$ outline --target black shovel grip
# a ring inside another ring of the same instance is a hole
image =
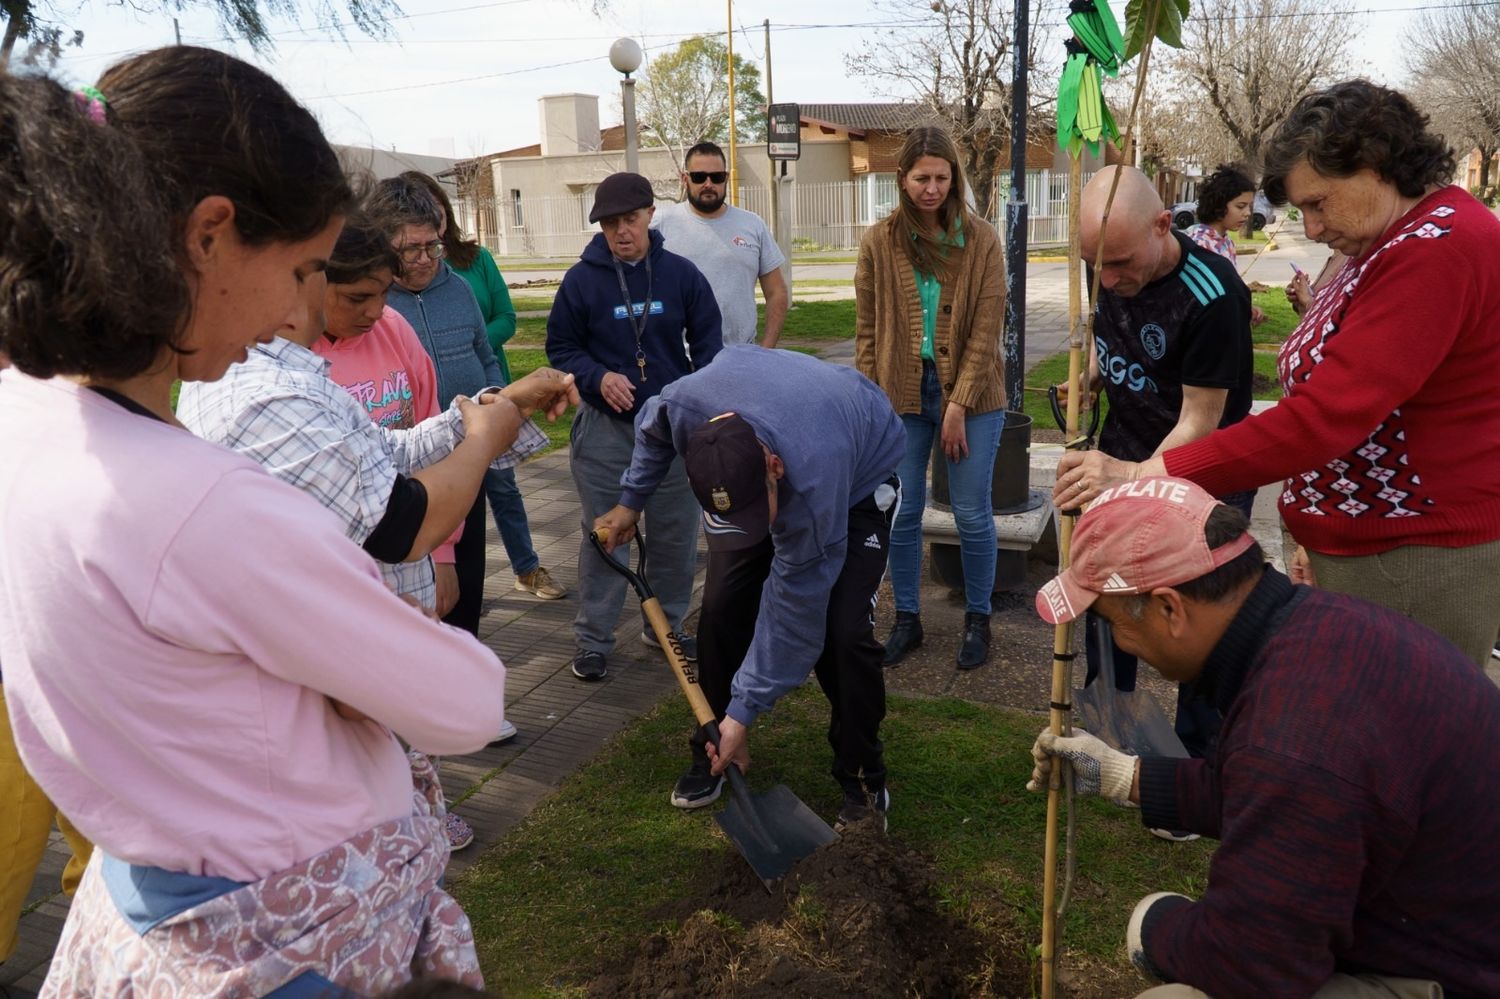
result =
[[[638,570],[634,571],[626,564],[619,563],[605,548],[600,536],[604,529],[597,530],[589,532],[589,540],[606,564],[624,577],[636,592],[642,602],[652,598],[654,594],[645,578],[647,559],[647,552],[643,536],[639,530],[636,531],[635,543],[639,551]]]
[[[1066,432],[1068,428],[1065,414],[1061,406],[1056,384],[1048,387],[1048,397],[1052,412],[1059,429]],[[1086,437],[1092,441],[1097,435],[1102,417],[1102,410],[1097,401],[1090,408],[1090,424]]]

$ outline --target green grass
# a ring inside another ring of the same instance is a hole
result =
[[[673,697],[625,731],[451,887],[473,921],[488,987],[509,996],[574,996],[604,962],[632,952],[645,934],[662,928],[661,907],[702,892],[726,863],[740,863],[708,815],[671,809],[666,793],[686,763],[684,740],[691,720],[685,705]],[[1043,718],[951,699],[892,698],[883,729],[893,797],[890,832],[936,858],[945,902],[999,945],[1024,950],[1039,939],[1045,798],[1023,790],[1030,770],[1029,748]],[[1134,902],[1154,889],[1202,894],[1210,844],[1163,845],[1145,835],[1136,813],[1085,800],[1078,815],[1079,875],[1061,939],[1068,949],[1124,970],[1123,932]],[[827,704],[815,689],[803,688],[758,722],[751,737],[754,788],[782,782],[824,817],[836,812],[839,792],[827,774]]]
[[[517,346],[533,345],[539,347],[545,343],[547,321],[545,317],[520,317],[517,322],[517,331],[511,340],[507,342],[507,349]]]
[[[546,351],[539,349],[507,349],[506,356],[514,379],[518,379],[534,370],[547,364]],[[555,422],[550,422],[540,415],[533,420],[538,427],[546,433],[550,442],[549,450],[568,445],[575,411],[571,408]]]
[[[823,301],[804,301],[794,304],[789,311],[784,326],[782,336],[789,339],[804,340],[840,340],[852,338],[855,332],[855,302],[852,298]],[[758,320],[763,327],[764,304],[757,306]]]
[[[530,311],[547,311],[551,309],[555,296],[551,295],[512,295],[512,304],[517,312]]]
[[[827,301],[808,301],[795,304],[789,311],[783,332],[785,338],[797,340],[841,340],[853,337],[855,326],[855,302],[851,299]],[[517,332],[507,346],[540,346],[545,343],[546,319],[542,317],[525,318],[518,319]],[[758,305],[758,320],[764,324],[764,305]],[[513,371],[515,350],[510,352]]]
[[[1252,328],[1252,340],[1257,345],[1279,345],[1290,335],[1300,320],[1288,301],[1283,290],[1277,286],[1266,291],[1253,293],[1252,298],[1254,305],[1260,308],[1266,316],[1266,321],[1259,326]]]
[[[852,264],[857,262],[857,257],[853,252],[838,254],[799,253],[794,251],[792,258],[794,266],[798,264]]]

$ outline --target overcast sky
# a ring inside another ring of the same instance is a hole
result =
[[[601,95],[601,124],[618,122],[619,75],[607,63],[609,42],[622,35],[634,36],[650,55],[669,51],[687,35],[726,30],[726,5],[718,0],[612,0],[602,16],[590,14],[588,0],[403,0],[404,16],[392,22],[391,40],[373,41],[351,28],[343,41],[311,23],[276,22],[274,51],[262,56],[223,38],[213,16],[190,10],[177,16],[183,41],[229,49],[264,66],[317,114],[333,141],[464,157],[538,142],[538,96],[574,91]],[[865,0],[734,0],[735,53],[765,66],[764,19],[770,19],[775,100],[808,103],[891,99],[874,84],[846,73],[843,58],[876,32],[907,29],[893,24],[891,11]],[[81,10],[65,22],[86,32],[83,49],[70,49],[56,72],[73,85],[93,82],[103,68],[126,53],[173,42],[171,15],[142,15],[119,3],[102,0],[59,0],[59,8],[78,2]],[[1403,77],[1398,40],[1417,16],[1410,8],[1442,0],[1353,0],[1359,9],[1373,12],[1348,28],[1357,35],[1353,71],[1399,85]],[[1212,10],[1215,0],[1194,0],[1195,9]],[[1288,44],[1295,44],[1296,22],[1287,22]],[[1118,17],[1123,16],[1124,0],[1112,0]]]

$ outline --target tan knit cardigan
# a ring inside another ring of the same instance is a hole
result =
[[[1002,246],[994,227],[967,210],[963,221],[964,247],[955,249],[954,271],[942,285],[934,337],[934,360],[945,403],[956,402],[975,414],[1005,408],[1004,365],[999,348],[1007,295]],[[914,269],[901,243],[907,234],[898,231],[895,214],[871,226],[862,237],[855,273],[856,311],[856,369],[883,388],[897,413],[916,414],[921,410],[923,315]]]

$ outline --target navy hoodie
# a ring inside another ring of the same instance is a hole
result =
[[[551,365],[574,376],[582,399],[606,415],[631,422],[643,404],[671,382],[707,364],[722,347],[720,312],[708,281],[690,260],[665,250],[660,232],[650,229],[648,257],[652,267],[651,298],[642,345],[646,358],[644,383],[636,357],[636,334],[626,310],[612,254],[603,233],[597,233],[564,277],[548,317],[546,351]],[[600,395],[601,378],[611,371],[626,375],[634,389],[634,407],[618,414]],[[646,311],[647,277],[645,259],[635,265],[621,264],[635,313]]]

